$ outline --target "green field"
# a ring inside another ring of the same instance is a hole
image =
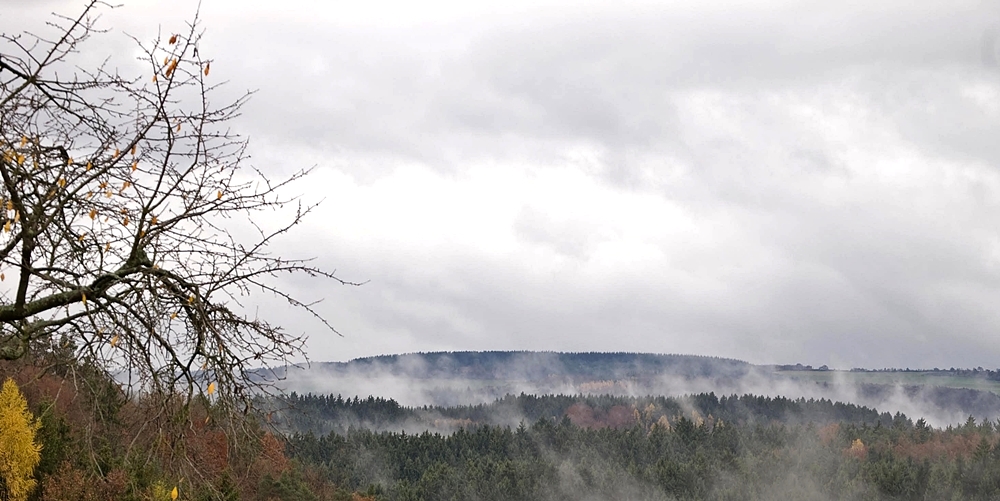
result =
[[[954,388],[972,389],[992,392],[1000,395],[1000,382],[979,378],[958,376],[950,374],[930,371],[898,372],[857,372],[832,370],[828,371],[785,371],[779,370],[774,373],[788,378],[802,381],[825,382],[835,384],[868,384],[936,386]]]

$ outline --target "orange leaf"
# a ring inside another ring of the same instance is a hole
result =
[[[207,76],[209,75],[210,69],[210,61],[208,64],[207,62],[204,71],[204,75]]]
[[[170,44],[175,44],[177,41],[177,36],[176,34],[171,36],[168,42]]]

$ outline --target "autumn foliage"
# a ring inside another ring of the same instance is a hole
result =
[[[11,501],[21,501],[26,500],[35,487],[34,471],[40,460],[41,447],[35,440],[39,425],[27,408],[26,400],[13,380],[7,379],[0,389],[0,482],[0,493],[5,495],[4,499]]]

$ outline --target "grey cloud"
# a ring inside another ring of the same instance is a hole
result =
[[[508,146],[505,136],[521,141],[584,139],[615,147],[646,145],[661,141],[682,124],[671,123],[670,98],[679,90],[696,88],[752,91],[783,89],[801,92],[824,82],[861,80],[876,91],[880,74],[888,78],[978,65],[981,19],[975,10],[958,5],[801,7],[797,9],[678,13],[662,10],[626,15],[606,12],[598,19],[591,17],[487,27],[481,36],[454,40],[458,49],[445,50],[435,47],[427,33],[345,32],[294,27],[267,39],[269,46],[279,39],[278,47],[261,51],[255,63],[283,75],[308,69],[313,58],[324,61],[324,69],[277,91],[283,113],[295,113],[298,119],[285,122],[298,132],[307,123],[330,144],[347,149],[390,149],[423,158],[434,154],[433,149],[463,148],[455,139],[469,143],[465,155],[473,155],[492,143],[489,154]],[[308,38],[307,47],[292,42]]]
[[[464,20],[457,24],[399,27],[320,25],[304,18],[286,24],[251,17],[209,28],[205,50],[218,60],[212,70],[233,81],[231,87],[261,89],[236,126],[250,133],[254,153],[266,169],[287,169],[291,152],[307,151],[325,168],[343,171],[366,185],[393,175],[400,164],[419,163],[443,176],[459,177],[473,162],[528,163],[533,169],[572,168],[598,179],[608,190],[659,198],[680,207],[707,244],[664,230],[647,241],[665,256],[648,269],[594,277],[585,274],[598,246],[621,237],[616,227],[580,218],[560,218],[528,204],[511,224],[519,249],[500,258],[466,249],[442,249],[439,254],[390,240],[369,245],[338,241],[337,228],[317,222],[288,249],[321,256],[323,264],[372,282],[361,289],[325,289],[315,284],[290,284],[310,297],[329,297],[322,311],[348,335],[348,349],[318,334],[316,358],[346,358],[360,354],[457,348],[676,351],[747,358],[755,362],[845,362],[852,365],[994,365],[1000,346],[992,336],[998,321],[997,229],[1000,225],[998,151],[1000,71],[982,64],[982,34],[1000,19],[1000,5],[934,2],[850,3],[804,2],[795,4],[716,9],[709,6],[620,9]],[[550,252],[563,259],[561,269],[538,272],[530,260]],[[279,309],[277,315],[299,330],[302,320]],[[575,147],[591,152],[587,161],[568,155]],[[659,214],[650,214],[646,226],[664,225]],[[320,197],[322,185],[307,190]]]

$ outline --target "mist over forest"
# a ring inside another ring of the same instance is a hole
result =
[[[268,423],[287,439],[288,454],[325,479],[358,493],[384,500],[660,499],[990,499],[1000,488],[1000,372],[983,368],[843,370],[797,364],[764,366],[727,358],[635,353],[480,352],[437,352],[371,357],[340,363],[319,363],[278,374],[288,396],[259,402]]]
[[[824,399],[866,406],[888,412],[921,417],[936,428],[963,423],[970,415],[980,420],[1000,417],[1000,373],[987,369],[877,370],[833,370],[801,365],[756,365],[740,360],[701,356],[634,353],[569,353],[513,351],[507,352],[442,352],[378,356],[333,363],[314,363],[306,367],[291,368],[277,374],[284,389],[302,394],[385,397],[406,406],[451,406],[489,403],[508,395],[553,395],[676,396],[713,392],[718,395],[758,395],[775,397]]]

